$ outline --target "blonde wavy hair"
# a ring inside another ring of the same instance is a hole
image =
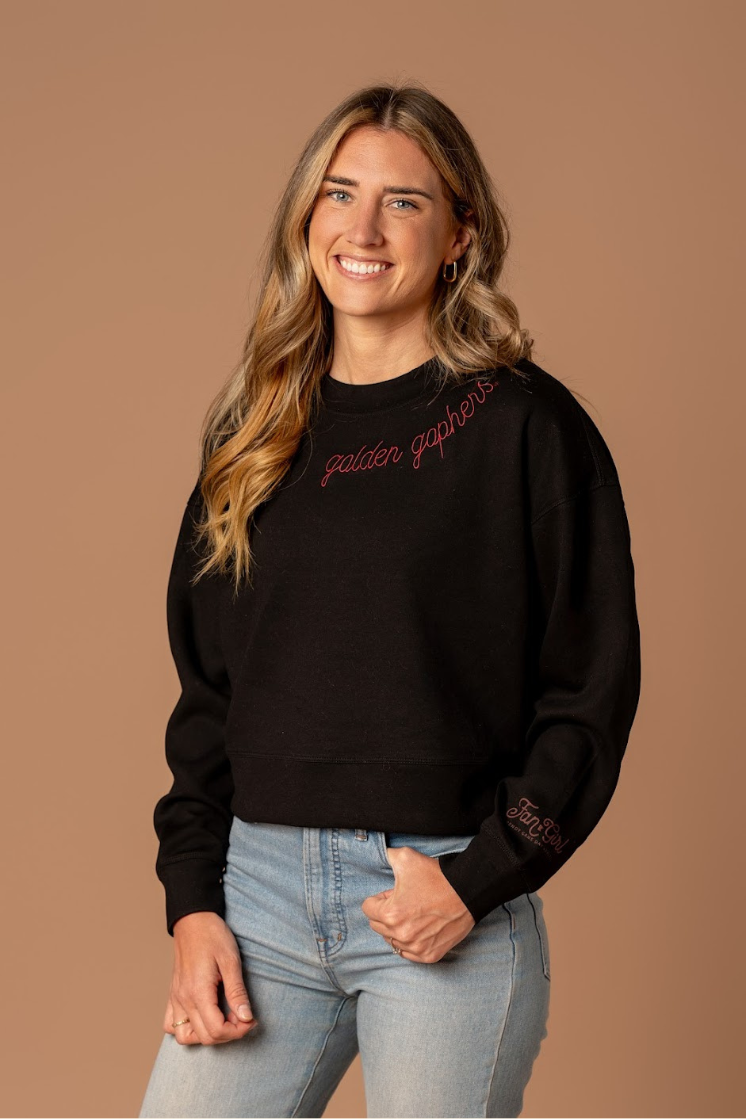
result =
[[[320,406],[319,382],[331,366],[333,354],[333,309],[312,269],[308,247],[308,226],[325,173],[343,139],[355,128],[372,125],[383,131],[398,130],[417,143],[438,171],[456,223],[466,226],[472,236],[453,283],[446,283],[439,273],[427,319],[425,338],[434,354],[437,385],[462,383],[483,370],[504,367],[521,378],[526,374],[514,367],[520,358],[531,357],[533,341],[520,325],[516,304],[498,287],[509,244],[509,229],[490,176],[467,130],[451,110],[423,86],[397,84],[368,86],[350,94],[320,123],[305,145],[279,202],[262,251],[262,275],[254,316],[239,360],[207,411],[200,435],[200,489],[205,518],[195,523],[198,540],[207,541],[206,559],[193,582],[210,572],[226,574],[232,569],[236,595],[244,578],[252,585],[253,560],[248,529],[256,509],[269,499],[287,471],[303,436]]]

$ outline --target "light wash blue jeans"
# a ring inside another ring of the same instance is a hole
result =
[[[331,827],[320,828],[245,822],[234,816],[223,878],[227,923],[235,935],[243,961],[244,978],[258,1026],[240,1040],[214,1045],[183,1045],[164,1032],[139,1115],[145,1117],[320,1117],[358,1051],[361,1057],[368,1117],[519,1117],[524,1091],[547,1030],[550,984],[548,941],[539,894],[526,892],[493,910],[438,962],[426,965],[396,955],[360,909],[365,898],[394,886],[394,874],[385,847],[410,846],[431,857],[465,848],[472,836],[438,836]]]

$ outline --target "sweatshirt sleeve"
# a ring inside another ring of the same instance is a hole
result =
[[[536,891],[564,865],[597,825],[613,796],[638,703],[640,688],[640,641],[629,528],[621,488],[609,451],[593,422],[572,398],[569,425],[553,423],[542,435],[544,444],[532,466],[530,541],[537,638],[531,673],[531,706],[520,759],[497,784],[493,811],[464,851],[441,856],[438,861],[446,878],[478,922],[497,906],[524,893]]]
[[[224,917],[222,877],[232,820],[231,803],[234,788],[230,766],[224,747],[224,730],[230,698],[229,682],[220,647],[215,597],[210,595],[211,574],[191,586],[189,578],[200,568],[193,529],[202,498],[197,484],[188,500],[178,535],[167,588],[166,607],[169,644],[182,689],[164,732],[166,759],[174,780],[169,791],[157,801],[152,819],[159,842],[155,871],[165,889],[167,932],[173,937],[173,925],[180,917],[195,911],[213,911]]]

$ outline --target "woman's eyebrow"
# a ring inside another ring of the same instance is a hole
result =
[[[421,189],[417,188],[402,186],[386,186],[382,188],[384,193],[390,193],[414,195],[420,195],[430,200],[434,200],[433,196],[429,193]],[[360,185],[357,181],[344,177],[326,175],[322,181],[335,183],[339,185],[357,187]]]

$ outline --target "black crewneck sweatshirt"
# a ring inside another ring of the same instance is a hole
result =
[[[224,915],[222,876],[233,814],[247,821],[420,833],[476,835],[464,851],[439,857],[443,873],[477,921],[505,901],[541,887],[589,836],[604,812],[616,787],[640,693],[640,644],[629,528],[618,474],[608,446],[588,414],[564,384],[527,358],[518,362],[528,381],[503,368],[486,370],[463,385],[437,389],[434,358],[400,376],[365,385],[322,379],[322,403],[277,491],[256,511],[253,522],[254,584],[234,599],[231,578],[211,574],[190,588],[187,577],[200,565],[193,525],[201,510],[199,479],[186,502],[167,588],[167,631],[182,690],[166,727],[166,756],[174,781],[154,810],[159,846],[155,870],[165,889],[168,933],[180,916],[203,909]]]

